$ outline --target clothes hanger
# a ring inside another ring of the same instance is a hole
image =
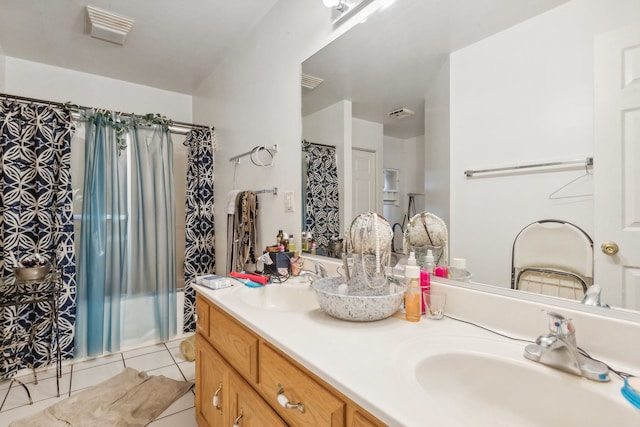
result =
[[[550,200],[565,199],[582,197],[591,196],[593,195],[593,191],[586,193],[582,194],[564,195],[558,195],[561,191],[570,186],[576,182],[588,176],[592,176],[593,175],[589,168],[593,164],[586,161],[585,166],[585,172],[578,177],[574,178],[551,193],[550,193],[548,197]]]

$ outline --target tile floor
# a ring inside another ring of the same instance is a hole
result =
[[[182,357],[179,347],[183,337],[172,341],[74,363],[70,361],[63,364],[63,375],[60,379],[60,398],[56,397],[55,369],[53,366],[44,371],[38,371],[38,385],[34,384],[32,374],[28,372],[18,377],[29,388],[34,404],[29,406],[25,390],[19,385],[14,383],[0,414],[0,427],[6,427],[13,421],[35,413],[83,389],[99,383],[122,371],[126,366],[155,375],[163,375],[173,379],[195,381],[195,363],[187,361]],[[192,389],[168,408],[154,421],[148,425],[152,427],[187,427],[196,426],[194,404],[194,394]],[[0,403],[4,397],[9,386],[9,381],[0,381]]]

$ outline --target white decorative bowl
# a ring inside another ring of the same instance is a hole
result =
[[[400,307],[404,299],[405,286],[392,282],[380,289],[362,289],[355,295],[350,294],[344,295],[339,293],[338,287],[346,281],[341,275],[317,280],[310,285],[314,290],[321,309],[333,317],[344,320],[361,322],[381,320],[393,315]]]

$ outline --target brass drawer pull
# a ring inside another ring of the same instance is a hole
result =
[[[222,390],[222,383],[220,383],[219,387],[218,387],[213,396],[212,400],[212,404],[214,408],[221,412],[222,412],[222,408],[220,405],[220,399],[219,394]]]
[[[293,404],[289,402],[289,400],[284,394],[284,390],[282,385],[278,384],[278,388],[277,399],[278,403],[283,407],[289,409],[298,409],[301,413],[305,413],[305,407],[301,402]]]

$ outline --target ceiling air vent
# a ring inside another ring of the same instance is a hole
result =
[[[128,34],[133,27],[134,21],[130,18],[114,14],[110,12],[87,5],[86,8],[87,14],[86,27],[87,31],[92,37],[118,44],[124,45]]]
[[[314,89],[319,85],[324,82],[324,80],[318,77],[317,77],[303,73],[301,83],[302,87],[313,90]]]
[[[400,119],[403,118],[412,116],[416,113],[415,112],[409,109],[405,108],[401,108],[389,112],[388,115],[392,117]]]

